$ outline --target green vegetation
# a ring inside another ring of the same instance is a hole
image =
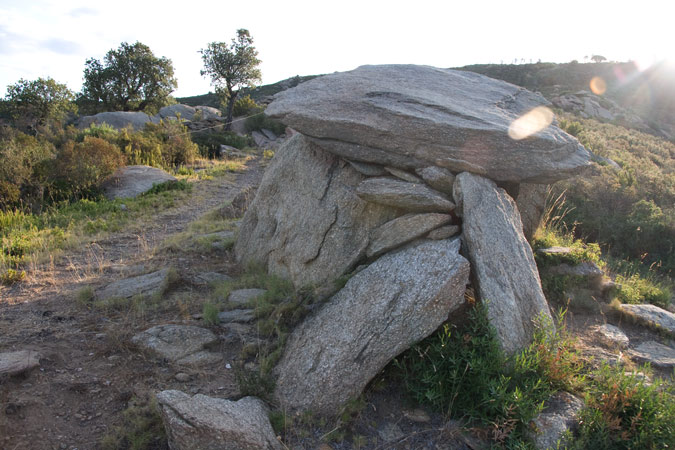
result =
[[[62,123],[67,116],[76,112],[78,108],[73,104],[74,93],[68,89],[66,85],[58,83],[49,77],[45,79],[41,78],[32,81],[21,79],[13,85],[7,86],[7,92],[3,104],[4,113],[10,118],[15,127],[30,133],[34,133],[42,127]]]
[[[193,142],[199,146],[199,153],[202,157],[211,158],[215,158],[220,156],[220,146],[223,145],[234,147],[241,150],[251,145],[250,138],[240,136],[233,132],[222,131],[218,132],[208,132],[196,132],[191,135]]]
[[[144,111],[153,113],[169,102],[169,95],[177,86],[177,82],[174,76],[174,70],[171,60],[164,57],[160,58],[155,57],[149,47],[139,42],[132,44],[123,42],[118,49],[110,49],[102,61],[92,58],[86,61],[84,72],[84,80],[82,93],[78,99],[81,109],[91,112],[110,111]]]
[[[543,409],[545,400],[558,390],[565,390],[585,395],[586,406],[581,415],[579,437],[568,436],[567,448],[592,448],[613,449],[636,448],[669,448],[675,444],[675,390],[672,385],[657,379],[651,385],[631,374],[624,373],[625,367],[604,365],[596,370],[587,367],[577,351],[575,342],[567,333],[559,319],[557,332],[548,324],[541,321],[532,345],[518,354],[508,357],[504,355],[487,320],[485,308],[478,306],[469,313],[469,320],[459,326],[449,324],[399,357],[395,362],[395,372],[414,399],[480,430],[501,448],[531,448],[528,438],[531,420]],[[647,366],[640,371],[649,372]]]
[[[614,256],[643,262],[664,274],[670,274],[675,266],[675,144],[644,133],[597,121],[580,119],[565,114],[560,126],[574,133],[585,146],[600,156],[612,159],[619,164],[620,170],[608,165],[595,167],[584,176],[556,184],[556,188],[559,192],[564,190],[569,211],[563,220],[568,227],[587,239],[601,243],[608,253]]]
[[[128,450],[142,450],[160,448],[165,448],[167,439],[164,427],[156,400],[144,401],[135,398],[129,403],[131,404],[122,414],[122,423],[112,428],[110,432],[105,435],[100,444],[102,449],[107,450],[127,449]]]
[[[258,53],[253,44],[253,39],[247,29],[239,29],[236,36],[229,45],[225,42],[212,42],[208,44],[207,48],[200,51],[204,65],[204,67],[200,74],[209,76],[216,87],[216,92],[226,106],[226,119],[225,130],[229,131],[231,127],[234,105],[241,88],[245,86],[250,86],[261,80],[261,73],[258,67],[261,62],[257,57]]]
[[[468,421],[491,429],[493,440],[508,447],[524,439],[529,423],[543,408],[543,402],[559,389],[575,389],[582,379],[579,374],[582,366],[579,358],[562,332],[555,332],[551,323],[540,322],[533,344],[522,352],[510,358],[504,355],[497,340],[495,332],[488,322],[486,308],[478,306],[470,311],[468,321],[462,326],[446,325],[434,335],[421,342],[396,360],[405,387],[416,400],[454,418]]]

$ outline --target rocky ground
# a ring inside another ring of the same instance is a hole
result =
[[[37,268],[27,282],[10,288],[0,286],[0,353],[32,351],[21,355],[35,367],[17,375],[0,375],[0,449],[99,449],[103,438],[125,423],[123,412],[131,406],[149,404],[158,392],[173,389],[192,395],[198,393],[217,398],[239,398],[240,390],[232,369],[248,337],[237,336],[237,327],[205,326],[201,319],[202,307],[209,290],[204,274],[237,276],[241,272],[230,251],[217,249],[209,252],[173,251],[162,245],[205,213],[232,200],[239,192],[259,183],[264,169],[257,158],[232,179],[220,177],[198,183],[190,200],[153,216],[149,221],[118,233],[110,233]],[[361,404],[350,414],[350,430],[343,441],[333,433],[335,424],[308,420],[303,429],[285,429],[284,447],[329,449],[372,448],[428,449],[481,448],[485,443],[477,436],[466,435],[455,422],[409,403],[397,385],[383,384],[379,375],[367,390]],[[645,342],[663,340],[663,335],[615,313],[607,307],[579,308],[573,306],[568,314],[568,329],[577,336],[588,359],[625,361],[630,369],[635,349]],[[77,299],[85,286],[100,289],[114,282],[172,267],[171,283],[161,298],[161,306],[149,310],[101,308]],[[604,339],[594,327],[608,323],[619,326],[628,337],[630,351],[618,340]],[[158,341],[176,343],[167,353],[153,345]],[[197,335],[199,345],[190,349],[183,345]],[[656,374],[667,376],[672,369],[656,367]],[[195,326],[199,329],[173,328],[165,325]],[[149,336],[133,338],[149,328]],[[162,448],[163,443],[150,444],[148,448]],[[155,350],[140,351],[146,346]]]

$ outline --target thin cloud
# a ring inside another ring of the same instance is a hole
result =
[[[77,18],[85,16],[94,16],[99,14],[99,11],[93,8],[85,7],[79,7],[69,11],[68,15],[72,17]]]
[[[75,42],[62,39],[58,38],[53,38],[42,42],[42,45],[53,52],[61,54],[68,55],[77,54],[82,51],[82,46]]]
[[[12,32],[4,25],[0,25],[0,54],[5,55],[11,55],[23,50],[28,47],[35,42],[32,38]]]

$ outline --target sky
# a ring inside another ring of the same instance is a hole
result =
[[[672,16],[663,0],[631,2],[613,0],[517,1],[340,0],[331,2],[295,0],[274,1],[260,0],[182,2],[141,0],[118,0],[106,2],[72,0],[0,0],[0,97],[5,95],[7,86],[19,80],[50,77],[76,91],[81,89],[84,65],[87,58],[102,59],[108,50],[119,47],[121,42],[141,42],[149,46],[156,56],[172,59],[179,87],[172,95],[179,97],[203,94],[213,90],[208,79],[201,76],[202,63],[199,51],[210,42],[229,42],[240,28],[248,29],[258,50],[264,85],[297,75],[307,75],[349,70],[365,64],[422,64],[440,67],[457,67],[477,63],[548,62],[587,61],[583,58],[598,54],[615,61],[637,60],[643,67],[660,59],[675,58],[672,42]]]

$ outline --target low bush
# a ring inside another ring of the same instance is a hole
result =
[[[199,154],[203,157],[212,159],[220,156],[220,145],[227,145],[239,149],[243,149],[251,144],[248,137],[242,137],[233,132],[217,132],[204,131],[191,134],[193,142],[197,144],[199,148]]]
[[[263,129],[267,129],[272,131],[279,136],[285,132],[285,125],[280,122],[270,118],[264,114],[259,114],[254,116],[247,118],[245,122],[245,128],[247,132],[259,131]]]
[[[538,330],[531,346],[512,357],[506,357],[487,318],[487,309],[483,306],[477,306],[469,312],[469,319],[460,326],[446,324],[435,334],[418,344],[394,361],[407,391],[418,401],[457,419],[467,420],[490,429],[492,440],[508,446],[524,440],[528,424],[543,408],[543,402],[559,389],[576,387],[582,364],[564,333],[555,331],[552,324],[539,318]]]
[[[250,96],[251,95],[246,95],[236,100],[234,105],[233,114],[236,117],[243,116],[247,116],[261,112],[265,109],[256,103]]]

